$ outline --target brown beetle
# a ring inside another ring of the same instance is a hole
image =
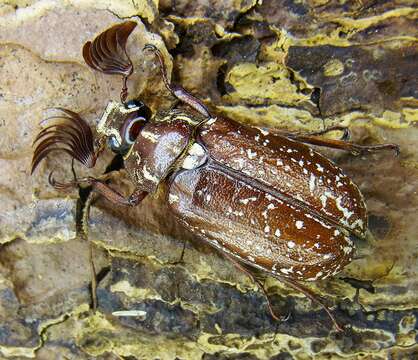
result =
[[[363,198],[357,187],[337,166],[304,143],[344,150],[356,153],[386,149],[400,150],[393,144],[362,146],[342,140],[324,140],[318,136],[330,130],[348,130],[341,127],[334,127],[321,132],[308,134],[274,133],[240,124],[230,119],[214,116],[203,103],[179,86],[173,85],[168,81],[162,55],[154,45],[144,47],[157,55],[165,86],[178,99],[194,110],[174,109],[153,115],[145,105],[138,101],[127,101],[127,80],[134,70],[126,50],[126,41],[137,23],[125,22],[108,29],[83,47],[83,56],[89,66],[106,74],[119,74],[123,76],[121,103],[110,102],[97,126],[98,137],[95,149],[92,131],[83,119],[76,113],[63,109],[62,121],[49,126],[40,132],[35,141],[36,145],[32,165],[32,172],[51,151],[63,150],[88,167],[93,167],[106,139],[113,152],[123,155],[125,167],[136,189],[128,198],[98,179],[87,178],[61,184],[50,177],[51,183],[60,190],[81,184],[89,184],[96,191],[115,204],[135,206],[149,194],[154,194],[162,181],[167,184],[166,199],[172,211],[181,224],[219,250],[256,281],[264,292],[263,285],[254,277],[251,268],[262,270],[301,291],[310,298],[324,307],[337,329],[341,329],[329,309],[309,291],[300,285],[297,281],[312,281],[326,278],[337,273],[352,260],[354,251],[352,237],[364,238],[367,226],[366,207]],[[271,314],[277,318],[268,302]]]

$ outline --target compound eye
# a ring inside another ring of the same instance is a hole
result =
[[[143,117],[135,117],[137,118],[127,120],[123,127],[122,132],[123,140],[126,144],[131,145],[134,143],[141,130],[141,128],[145,125],[146,121],[147,120]]]

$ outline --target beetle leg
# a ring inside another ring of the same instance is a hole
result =
[[[262,291],[267,301],[267,305],[270,313],[273,318],[277,321],[286,321],[288,320],[290,316],[290,312],[286,315],[285,316],[281,315],[276,315],[266,290],[264,286],[260,280],[258,280],[251,270],[247,268],[242,264],[238,262],[238,261],[228,254],[224,252],[222,252],[223,255],[235,265],[237,269],[245,273],[253,282],[257,284],[257,285]]]
[[[179,100],[185,103],[206,117],[210,118],[211,116],[209,111],[202,101],[188,92],[182,87],[178,85],[170,83],[168,79],[165,65],[163,57],[159,49],[155,46],[151,44],[146,44],[143,50],[150,50],[157,56],[159,63],[163,81],[166,87],[171,93],[175,97]]]
[[[178,260],[175,261],[168,264],[175,266],[173,265],[183,264],[184,262],[184,257],[186,246],[186,241],[187,240],[183,239],[183,245],[181,254]]]
[[[65,191],[73,187],[83,184],[83,185],[92,186],[92,190],[98,193],[104,197],[109,201],[115,204],[130,206],[135,206],[139,204],[146,196],[148,192],[138,189],[135,190],[130,196],[126,197],[119,193],[119,192],[100,180],[96,179],[92,177],[88,177],[79,179],[66,183],[59,182],[52,178],[52,171],[49,176],[49,183],[56,189],[61,191]]]
[[[350,142],[341,140],[327,139],[323,139],[315,136],[294,134],[295,135],[284,135],[290,138],[305,143],[320,146],[348,151],[355,155],[359,155],[366,152],[373,152],[383,150],[394,150],[396,155],[399,155],[400,150],[398,145],[389,143],[390,144],[364,145],[360,145]]]
[[[292,139],[299,139],[299,137],[304,136],[320,136],[333,131],[342,131],[343,135],[341,136],[340,140],[347,141],[350,137],[350,131],[348,127],[344,126],[336,125],[337,126],[332,126],[327,128],[323,130],[305,133],[297,132],[293,132],[283,131],[275,129],[272,131],[272,129],[268,130],[273,132],[274,133],[278,132],[277,133]]]
[[[293,280],[277,275],[274,275],[277,279],[285,283],[290,286],[296,290],[301,292],[313,302],[316,303],[322,307],[326,312],[332,321],[337,331],[340,332],[344,331],[344,328],[339,325],[335,317],[331,311],[325,303],[311,291],[306,288],[297,282]]]
[[[132,207],[137,205],[147,196],[148,192],[137,189],[128,197],[124,196],[114,189],[108,185],[100,181],[93,178],[89,178],[88,184],[92,186],[92,191],[94,191],[105,197],[106,199],[112,203],[121,205],[132,206]]]
[[[326,129],[314,132],[310,132],[303,135],[310,136],[320,136],[325,134],[329,132],[336,131],[341,131],[344,133],[343,134],[339,140],[346,141],[350,139],[351,135],[349,128],[345,126],[335,125],[337,126],[333,126],[326,128]]]

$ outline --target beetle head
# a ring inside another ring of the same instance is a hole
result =
[[[149,120],[151,116],[151,112],[149,108],[140,101],[136,100],[132,100],[124,104],[118,103],[113,101],[109,103],[102,117],[97,126],[97,132],[99,136],[98,141],[102,145],[105,141],[113,152],[124,156],[128,153],[135,141],[141,129]]]

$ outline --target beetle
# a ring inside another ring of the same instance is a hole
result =
[[[273,311],[263,286],[254,274],[254,270],[261,270],[300,291],[323,307],[338,330],[342,330],[329,308],[299,282],[320,280],[336,274],[352,261],[355,248],[353,238],[365,238],[367,217],[365,201],[358,188],[342,170],[307,144],[345,150],[357,154],[385,149],[400,150],[396,144],[385,144],[362,146],[347,141],[346,136],[339,140],[325,140],[319,136],[331,130],[343,130],[347,136],[347,128],[333,127],[317,133],[303,134],[267,130],[243,125],[231,119],[214,115],[204,103],[181,87],[169,82],[162,54],[154,45],[148,44],[143,48],[156,56],[164,85],[184,106],[153,114],[145,104],[136,99],[127,101],[128,95],[127,80],[133,72],[133,65],[126,51],[127,39],[136,26],[136,22],[128,21],[109,28],[83,47],[83,57],[90,67],[103,73],[123,75],[123,84],[119,103],[111,100],[97,126],[97,138],[81,115],[67,109],[59,109],[61,114],[53,117],[57,122],[43,129],[36,137],[31,174],[46,156],[54,151],[64,151],[87,167],[93,167],[106,144],[116,153],[123,156],[125,168],[136,188],[131,195],[125,196],[101,180],[89,177],[64,183],[57,181],[50,174],[50,183],[60,191],[85,183],[114,204],[135,206],[165,183],[165,198],[174,216],[184,227],[219,250],[240,269],[246,272],[266,294],[268,305],[273,318],[280,319]]]

